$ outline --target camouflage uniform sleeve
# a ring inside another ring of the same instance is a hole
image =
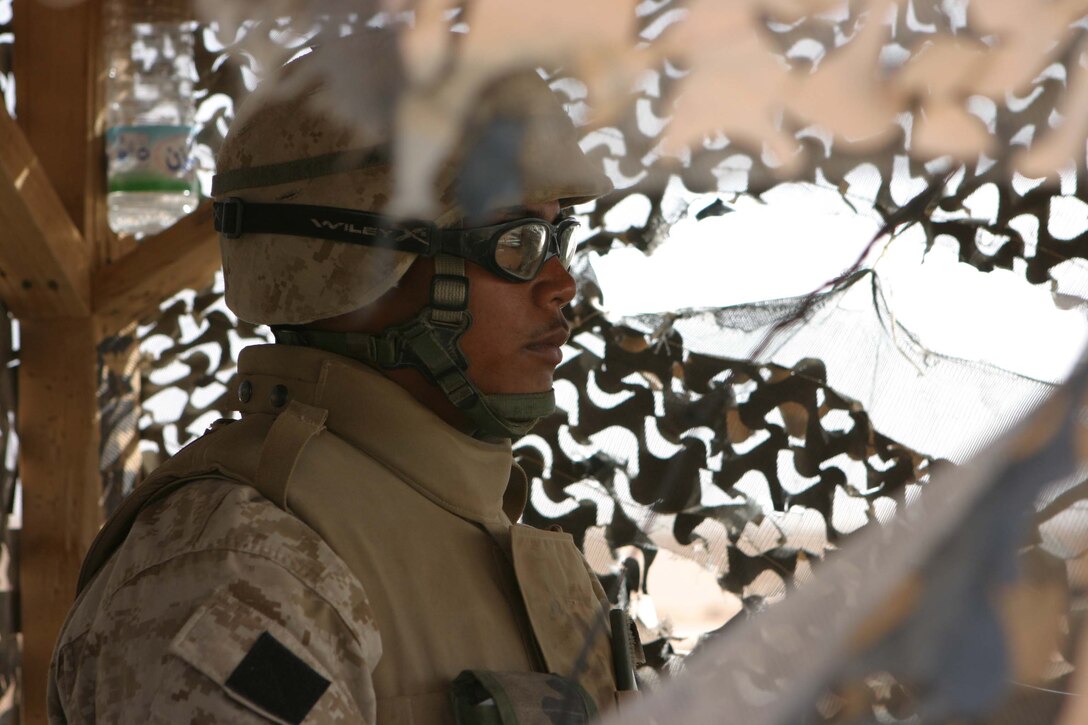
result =
[[[49,704],[51,722],[374,723],[375,703],[371,674],[381,655],[381,645],[362,586],[315,532],[247,487],[219,481],[197,481],[142,512],[128,537],[77,602],[65,626],[54,655]]]

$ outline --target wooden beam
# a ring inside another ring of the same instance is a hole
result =
[[[0,227],[6,231],[0,249],[0,295],[17,317],[59,317],[90,316],[90,250],[66,211],[37,158],[17,125],[0,104]]]
[[[14,39],[13,68],[18,93],[16,111],[18,122],[58,195],[69,217],[92,246],[101,228],[96,205],[104,190],[104,165],[101,138],[101,65],[98,60],[101,53],[101,0],[87,0],[59,8],[36,0],[13,0],[12,22]]]
[[[203,287],[210,283],[220,265],[218,234],[213,230],[211,202],[203,202],[198,209],[159,234],[144,240],[133,250],[116,262],[98,270],[92,282],[93,305],[100,335],[105,336],[115,333],[131,322],[140,320],[155,312],[164,300],[183,289]]]
[[[23,673],[22,716],[25,725],[46,723],[46,683],[53,644],[72,602],[81,561],[101,522],[100,500],[101,486],[98,469],[99,427],[96,395],[97,343],[90,317],[76,319],[26,320],[21,323],[18,426],[20,441],[20,470],[23,483],[23,524],[21,554],[21,618],[24,644],[22,666]]]

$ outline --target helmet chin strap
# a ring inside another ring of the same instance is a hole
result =
[[[467,377],[468,362],[460,348],[460,340],[471,324],[471,316],[467,310],[468,279],[464,273],[464,259],[447,255],[440,255],[435,258],[435,273],[431,286],[431,303],[413,318],[401,324],[387,328],[377,335],[352,332],[334,332],[294,328],[272,327],[277,343],[307,346],[353,358],[378,369],[414,368],[422,372],[475,426],[474,436],[483,439],[518,437],[528,432],[541,419],[555,411],[554,391],[520,394],[485,394]]]

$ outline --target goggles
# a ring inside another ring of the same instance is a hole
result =
[[[535,278],[549,259],[557,256],[565,269],[570,267],[576,246],[572,240],[574,230],[580,225],[573,217],[565,217],[554,223],[534,218],[524,218],[493,225],[461,229],[439,228],[428,222],[399,221],[382,215],[340,208],[305,205],[252,203],[230,198],[214,203],[214,228],[229,240],[248,233],[266,233],[310,237],[431,256],[446,254],[460,257],[479,264],[500,277],[515,282],[529,281]]]
[[[580,224],[572,217],[564,217],[553,224],[540,219],[525,218],[495,225],[463,229],[439,229],[437,235],[452,247],[456,246],[460,251],[447,252],[480,264],[501,277],[514,281],[528,281],[535,278],[549,259],[557,256],[566,270],[572,263],[576,245],[572,242],[573,232]]]

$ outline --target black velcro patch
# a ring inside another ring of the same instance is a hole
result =
[[[302,722],[331,683],[266,631],[260,635],[255,643],[226,681],[226,687],[269,713],[290,723],[297,724]]]

